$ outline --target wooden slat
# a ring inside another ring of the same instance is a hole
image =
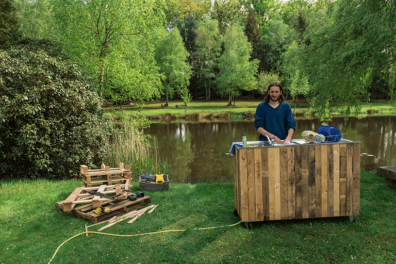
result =
[[[240,156],[240,152],[239,149],[236,153],[237,157],[236,156],[237,164],[236,168],[237,172],[237,185],[238,183],[237,194],[238,197],[237,202],[237,210],[239,215],[241,211],[241,187],[240,164],[239,160]]]
[[[321,190],[322,194],[321,199],[322,197],[322,217],[327,217],[328,215],[328,178],[328,161],[327,163],[328,156],[327,149],[327,145],[322,145],[321,148],[321,182],[322,186]]]
[[[339,144],[340,152],[340,216],[345,216],[347,215],[346,206],[346,202],[347,184],[346,180],[347,176],[347,145],[345,144],[341,144],[340,146]]]
[[[294,167],[295,163],[294,156],[294,148],[289,147],[288,149],[287,147],[287,155],[288,181],[288,218],[290,219],[294,219],[295,217],[295,178]]]
[[[248,166],[247,153],[246,149],[240,149],[239,152],[240,156],[239,157],[239,162],[240,166],[239,173],[240,177],[239,178],[241,182],[240,181],[241,189],[241,193],[240,197],[241,201],[241,209],[239,213],[242,222],[247,222],[249,213],[248,208],[248,195],[247,168]]]
[[[301,158],[302,148],[300,145],[299,147],[295,147],[295,218],[298,219],[302,219],[302,199],[303,195],[302,184],[302,165]]]
[[[353,145],[351,144],[347,144],[347,191],[346,196],[347,202],[347,206],[346,211],[347,209],[347,215],[349,216],[353,215],[353,206],[352,208],[353,200],[353,173],[352,169],[353,163]]]
[[[322,196],[321,171],[321,146],[317,145],[316,147],[315,145],[315,203],[316,213],[316,217],[321,217],[322,215],[322,204],[321,199],[322,201]]]
[[[276,220],[280,220],[281,218],[281,205],[280,180],[280,150],[279,148],[275,148],[273,149],[274,153],[274,180],[275,186],[274,184],[275,192],[275,218]]]
[[[308,146],[304,146],[303,145],[301,154],[302,170],[302,217],[305,218],[309,218],[309,185],[308,181],[309,173],[309,165]]]
[[[264,219],[263,204],[262,176],[262,172],[261,159],[262,159],[261,154],[261,149],[254,149],[254,161],[255,169],[254,173],[255,177],[255,190],[256,200],[255,198],[256,204],[256,220],[259,221],[263,221]]]
[[[82,191],[83,191],[84,187],[78,187],[73,191],[63,203],[63,208],[64,212],[70,212],[73,208],[75,205],[73,203]]]
[[[236,156],[237,158],[237,153],[235,150],[233,157],[233,166],[234,184],[234,205],[237,210],[238,210],[237,202],[238,202],[237,190],[238,184],[237,180],[238,176],[238,173],[236,169],[237,163]]]
[[[254,161],[255,163],[254,155],[254,151],[253,149],[247,149],[248,165],[248,201],[249,215],[248,222],[255,221],[256,215],[256,203],[255,182],[255,166]]]
[[[334,173],[333,150],[333,146],[331,145],[327,145],[327,149],[328,159],[327,158],[328,164],[328,204],[327,202],[328,208],[328,216],[332,217],[333,215],[334,217]]]
[[[334,211],[333,209],[334,216],[340,216],[340,203],[339,199],[340,193],[339,194],[340,176],[340,162],[339,147],[338,143],[333,146],[333,159],[334,185]]]
[[[288,154],[287,150],[291,148],[289,147],[285,148],[280,148],[280,184],[281,204],[281,219],[288,219],[288,161],[287,163],[288,158]]]
[[[268,195],[269,213],[269,220],[275,220],[275,169],[275,154],[274,152],[275,148],[272,148],[268,149],[268,176],[269,180],[268,191],[269,197]]]
[[[315,157],[315,146],[310,146],[308,150],[309,164],[308,185],[309,191],[308,189],[309,209],[309,217],[312,218],[316,217],[316,196],[315,175],[315,170],[316,172],[315,164],[316,166]]]
[[[262,161],[262,186],[263,200],[264,216],[264,220],[269,220],[269,177],[268,158],[268,149],[263,147],[262,152],[262,157],[261,155]]]
[[[107,175],[118,174],[122,174],[128,171],[124,170],[126,169],[120,170],[110,170],[110,169],[109,167],[109,171],[101,171],[103,170],[99,171],[90,171],[86,174],[84,175],[89,176],[96,176]]]
[[[354,143],[353,146],[353,164],[352,168],[353,172],[353,205],[352,203],[353,211],[353,215],[359,215],[360,207],[360,143]]]

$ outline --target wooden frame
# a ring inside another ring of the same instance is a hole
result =
[[[124,169],[124,163],[120,163],[118,168],[110,168],[109,166],[105,166],[102,162],[101,169],[91,169],[90,171],[86,165],[80,165],[80,171],[83,176],[84,187],[92,187],[97,186],[102,184],[107,185],[112,185],[116,182],[125,183],[128,179],[130,182],[131,178],[130,165],[126,165]]]
[[[269,221],[276,220],[317,218],[328,217],[351,216],[359,215],[360,205],[360,142],[355,142],[344,140],[339,143],[309,144],[295,145],[276,147],[236,148],[234,158],[234,199],[236,209],[243,222]]]

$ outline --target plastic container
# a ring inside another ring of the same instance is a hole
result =
[[[243,145],[243,147],[247,147],[247,140],[245,132],[244,131],[242,139]]]

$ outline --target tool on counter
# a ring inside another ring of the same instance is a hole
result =
[[[274,144],[274,138],[272,139],[271,140],[266,132],[265,135],[267,138],[270,145],[273,146]]]

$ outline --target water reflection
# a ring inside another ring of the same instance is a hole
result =
[[[254,120],[235,121],[204,123],[153,123],[145,132],[158,139],[158,147],[161,158],[168,159],[171,175],[171,182],[208,182],[233,181],[233,165],[232,157],[224,155],[229,151],[231,142],[241,141],[243,132],[247,135],[248,141],[258,140],[258,135],[253,124]],[[343,118],[336,118],[329,124],[338,128],[346,139],[361,142],[361,152],[374,155],[380,166],[396,164],[395,136],[396,132],[396,117],[369,117],[362,119],[350,118],[346,125]],[[301,138],[302,131],[307,130],[317,131],[321,124],[319,119],[296,119],[297,128],[293,138]]]

